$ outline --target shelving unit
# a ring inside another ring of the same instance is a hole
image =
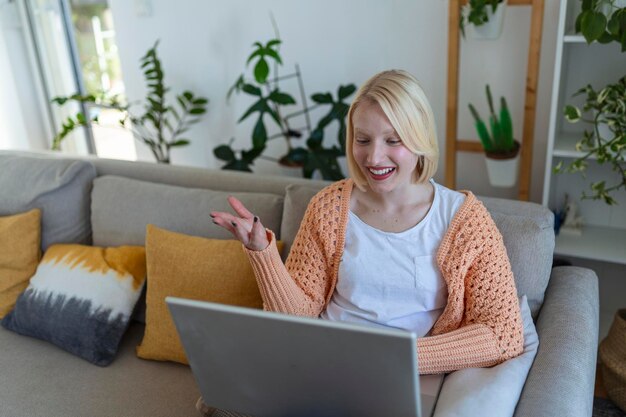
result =
[[[608,165],[600,165],[590,160],[586,179],[576,173],[554,174],[553,169],[561,160],[565,164],[584,154],[576,150],[575,145],[582,137],[582,133],[586,126],[582,123],[570,124],[564,119],[563,110],[566,104],[582,104],[582,97],[572,97],[577,90],[590,83],[597,90],[609,83],[615,82],[626,73],[626,53],[621,53],[617,43],[603,45],[596,43],[588,45],[582,35],[575,33],[574,28],[575,19],[580,9],[581,3],[577,0],[562,0],[560,10],[550,118],[550,122],[544,182],[543,204],[551,209],[562,208],[566,193],[577,203],[585,225],[580,236],[561,234],[557,236],[555,254],[615,263],[626,265],[626,194],[623,190],[614,196],[618,202],[618,206],[608,206],[602,201],[580,200],[582,191],[589,191],[589,184],[600,179],[610,179],[614,174]]]

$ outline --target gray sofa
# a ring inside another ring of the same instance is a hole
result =
[[[226,208],[225,196],[232,193],[239,194],[287,246],[292,242],[308,201],[326,183],[299,179],[101,159],[63,157],[57,154],[38,154],[0,150],[0,216],[18,213],[37,207],[42,209],[42,249],[56,242],[70,242],[109,246],[144,243],[145,225],[149,223],[177,232],[216,238],[230,238],[225,231],[212,225],[208,211]],[[481,197],[502,233],[511,260],[519,294],[527,295],[540,340],[539,349],[516,411],[516,416],[591,416],[598,333],[598,279],[592,270],[575,267],[551,268],[554,241],[552,212],[537,204]],[[16,334],[0,327],[0,416],[14,417],[61,416],[197,416],[194,405],[199,393],[190,370],[180,364],[142,360],[136,357],[135,350],[143,335],[142,306],[138,304],[137,313],[122,341],[117,357],[110,366],[104,368],[93,365],[46,342]]]

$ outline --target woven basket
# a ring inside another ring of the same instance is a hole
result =
[[[609,397],[616,405],[626,412],[626,309],[617,310],[614,320],[607,336],[600,344],[599,351],[603,381]]]

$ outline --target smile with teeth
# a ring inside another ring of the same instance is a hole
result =
[[[386,168],[375,168],[372,167],[368,168],[369,172],[374,176],[378,177],[387,176],[393,172],[396,169],[392,167]]]

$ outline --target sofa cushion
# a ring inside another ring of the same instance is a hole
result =
[[[92,182],[96,174],[94,166],[90,162],[59,159],[41,158],[11,155],[0,155],[0,189],[2,193],[0,200],[0,215],[11,215],[37,208],[41,209],[42,221],[41,244],[44,252],[53,243],[76,243],[91,244],[90,209],[90,197]]]
[[[503,237],[514,275],[517,289],[520,296],[526,294],[532,315],[535,319],[541,306],[551,271],[554,246],[553,215],[548,209],[537,204],[524,202],[484,197],[478,197],[488,209]],[[320,189],[304,185],[291,185],[286,188],[285,202],[282,223],[282,233],[281,238],[289,249],[295,237],[309,201]]]
[[[283,196],[263,193],[232,193],[159,184],[113,176],[103,176],[95,179],[92,197],[92,224],[94,245],[105,246],[130,245],[144,245],[146,227],[149,223],[175,232],[219,239],[228,239],[233,237],[229,232],[213,224],[208,214],[212,211],[232,211],[226,199],[230,194],[236,197],[256,215],[260,217],[264,225],[279,234],[283,202]]]
[[[262,308],[262,300],[252,268],[240,242],[235,240],[206,239],[172,232],[149,225],[146,236],[146,249],[148,278],[146,302],[146,330],[144,338],[137,351],[139,357],[146,359],[167,360],[187,364],[188,362],[165,300],[166,296],[172,296],[254,308]]]
[[[27,212],[10,216],[0,217],[0,318],[4,317],[13,307],[18,297],[28,285],[28,281],[35,272],[40,259],[40,229],[41,213],[39,209],[34,209]]]
[[[131,314],[143,287],[146,272],[144,247],[132,247],[104,248],[80,245],[57,244],[50,247],[46,252],[26,290],[18,299],[14,308],[2,321],[3,326],[18,333],[48,341],[97,365],[105,366],[111,363],[117,351],[119,343],[127,327]]]
[[[0,368],[3,376],[0,380],[0,415],[4,417],[77,417],[81,416],[98,417],[126,416],[145,417],[199,416],[194,406],[200,394],[189,367],[173,363],[160,363],[138,359],[135,353],[135,348],[144,333],[144,325],[134,322],[125,334],[114,362],[109,367],[99,367],[40,340],[19,335],[0,327],[0,344],[2,351],[0,358]]]
[[[535,203],[517,201],[486,197],[478,197],[489,211],[502,235],[515,279],[518,294],[527,296],[532,316],[535,320],[542,305],[551,272],[555,240],[553,225],[553,213],[547,208]]]
[[[286,259],[292,245],[309,202],[314,195],[322,188],[320,187],[293,184],[286,187],[284,206],[281,225],[281,240],[285,243],[285,248],[283,252],[283,258]]]

